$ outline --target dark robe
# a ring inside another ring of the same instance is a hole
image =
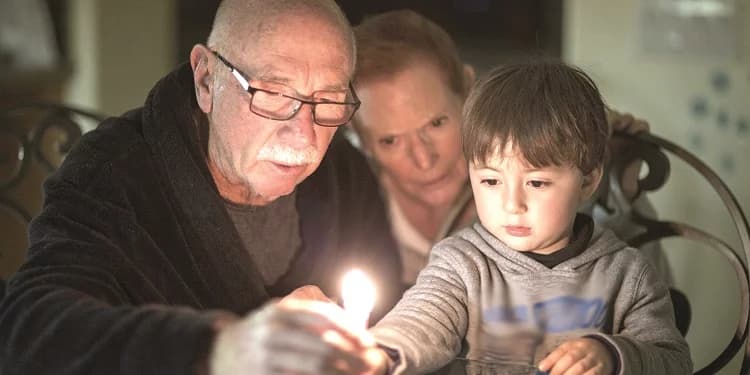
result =
[[[338,284],[342,271],[359,265],[376,278],[380,300],[378,316],[395,302],[398,291],[387,286],[397,284],[401,270],[398,257],[376,181],[362,156],[342,137],[336,136],[318,170],[296,188],[301,244],[286,274],[273,286],[267,288],[228,215],[207,168],[204,154],[205,116],[198,110],[190,67],[185,64],[161,80],[150,93],[144,107],[107,120],[94,131],[87,133],[70,153],[60,168],[44,183],[45,201],[42,213],[31,223],[29,257],[16,275],[8,282],[6,296],[0,305],[0,374],[190,374],[198,363],[205,361],[214,337],[212,309],[226,310],[242,315],[304,284],[317,284],[330,296],[339,296]]]

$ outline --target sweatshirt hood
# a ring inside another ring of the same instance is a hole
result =
[[[520,252],[509,247],[493,235],[481,223],[477,222],[475,224],[462,230],[455,235],[456,240],[470,242],[486,256],[491,259],[497,264],[501,271],[516,274],[522,274],[555,271],[564,271],[573,272],[588,267],[600,258],[624,249],[628,247],[626,243],[618,238],[612,231],[595,225],[593,234],[586,249],[580,254],[559,264],[551,269]]]

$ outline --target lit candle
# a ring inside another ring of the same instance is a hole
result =
[[[344,309],[358,327],[366,328],[370,313],[374,305],[375,299],[375,287],[365,273],[358,269],[353,269],[344,275],[342,283],[342,293]]]

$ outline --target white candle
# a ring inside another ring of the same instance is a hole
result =
[[[375,287],[365,273],[358,269],[353,269],[345,274],[342,281],[342,293],[344,309],[358,327],[367,328],[367,323],[375,301]]]

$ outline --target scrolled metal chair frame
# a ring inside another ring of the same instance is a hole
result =
[[[624,240],[634,247],[640,247],[649,242],[671,237],[682,237],[706,244],[723,255],[731,264],[737,277],[740,293],[740,316],[732,339],[715,359],[694,373],[700,375],[716,373],[728,364],[742,350],[744,354],[741,374],[747,374],[750,369],[750,348],[747,344],[748,334],[750,327],[750,276],[748,272],[747,263],[750,258],[750,226],[736,198],[717,174],[697,157],[674,143],[653,134],[641,134],[635,135],[615,134],[628,144],[624,149],[628,150],[627,155],[619,155],[610,167],[609,177],[621,182],[626,165],[636,160],[641,160],[648,165],[648,174],[639,180],[637,195],[645,191],[654,191],[662,187],[667,180],[670,168],[669,160],[663,151],[667,151],[690,166],[706,180],[718,195],[731,217],[741,242],[742,251],[736,251],[724,241],[702,230],[687,224],[671,221],[663,221],[648,217],[630,205],[635,198],[626,199],[621,189],[616,188],[622,184],[606,184],[611,187],[606,193],[616,200],[617,204],[628,208],[621,213],[629,216],[629,220],[643,227],[645,231]]]
[[[62,130],[65,135],[64,140],[55,151],[61,156],[65,155],[82,135],[82,127],[73,117],[78,116],[97,122],[103,121],[104,116],[88,111],[73,107],[58,104],[41,102],[14,107],[0,111],[0,137],[9,137],[15,140],[19,146],[17,156],[20,163],[18,168],[10,174],[10,177],[0,182],[0,205],[5,207],[28,223],[34,215],[5,194],[10,191],[20,183],[28,176],[34,161],[38,161],[48,173],[54,171],[57,167],[53,161],[48,158],[43,149],[43,140],[46,134],[52,129]],[[30,124],[18,120],[19,116],[32,112],[43,114],[40,120]]]

